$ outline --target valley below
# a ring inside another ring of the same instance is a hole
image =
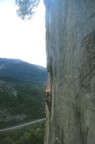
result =
[[[45,68],[27,63],[20,60],[8,59],[0,59],[0,106],[0,129],[4,129],[5,128],[14,126],[26,123],[32,121],[37,120],[43,118],[45,118],[45,105],[44,100],[45,90],[47,78],[47,73]],[[7,139],[10,141],[10,133],[17,136],[19,132],[24,130],[27,129],[27,128],[22,128],[24,129],[15,130],[12,132],[0,133],[0,144],[7,143],[6,140]],[[36,133],[36,129],[38,132],[38,129],[44,134],[42,131],[44,131],[44,123],[42,124],[36,124],[32,127],[33,126],[28,126],[28,133],[29,131],[28,135],[31,135],[31,131],[34,130]],[[24,137],[20,135],[19,133],[19,135],[20,137],[18,141],[12,139],[10,143],[8,144],[21,144],[21,136],[23,140],[26,136],[24,132],[23,133]],[[29,144],[30,143],[28,141],[27,144]],[[28,138],[29,141],[31,141],[29,139],[31,138]],[[36,142],[32,143],[35,144],[36,144]],[[36,136],[35,134],[34,138]],[[39,143],[40,144],[40,140]]]

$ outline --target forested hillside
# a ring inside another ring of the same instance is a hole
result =
[[[47,73],[45,68],[36,65],[30,64],[20,60],[6,59],[0,59],[0,129],[16,125],[21,124],[38,119],[45,117],[45,109],[44,98],[44,94],[47,78]],[[0,140],[2,140],[2,141],[0,144],[6,143],[5,137],[6,138],[10,139],[10,134],[1,134],[0,132]],[[35,130],[28,128],[28,136],[32,135],[31,134],[30,132],[36,132],[37,127],[37,125]],[[38,125],[38,126],[41,132],[42,130],[42,126]],[[14,137],[14,135],[17,135],[18,131],[17,133],[14,132],[12,137]],[[17,143],[16,141],[16,144],[20,143],[21,144],[21,141],[19,137],[19,142]],[[24,135],[22,139],[26,137],[26,133],[25,135],[23,131],[23,133]],[[14,140],[12,139],[10,144],[13,143]]]

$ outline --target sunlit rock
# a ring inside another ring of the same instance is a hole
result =
[[[58,0],[51,0],[52,4],[50,8],[46,6],[46,39],[47,45],[46,43],[47,49],[47,66],[49,77],[49,86],[52,93],[51,104],[52,102],[51,110],[51,115],[47,108],[47,122],[45,138],[45,144],[95,144],[95,0],[69,0],[71,1],[65,0],[62,1]]]

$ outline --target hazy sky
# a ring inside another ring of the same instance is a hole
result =
[[[35,15],[33,16],[31,20],[25,21],[22,20],[17,16],[16,11],[16,7],[13,3],[12,0],[1,0],[0,5],[0,57],[12,58],[16,58],[24,60],[31,63],[40,65],[45,66],[46,66],[46,62],[45,47],[45,32],[44,15],[44,6],[42,2],[40,3]]]

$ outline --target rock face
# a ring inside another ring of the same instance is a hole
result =
[[[49,78],[48,88],[51,92],[50,96],[51,104],[50,111],[46,106],[47,112],[47,122],[46,127],[45,144],[95,144],[95,0],[47,0],[46,7],[46,24],[47,58],[47,67]]]

